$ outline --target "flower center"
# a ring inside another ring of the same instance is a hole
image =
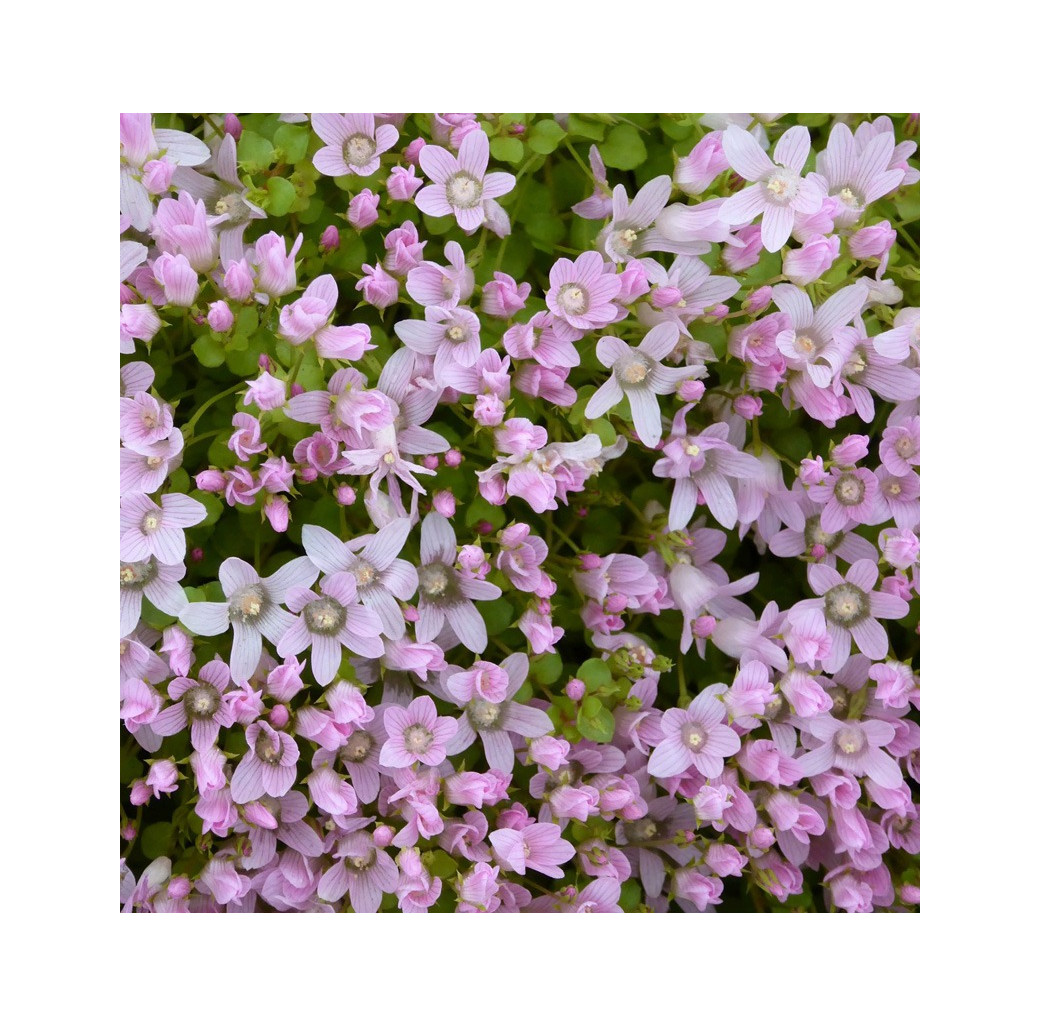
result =
[[[449,341],[456,343],[464,341],[467,337],[467,333],[464,327],[458,324],[454,324],[446,331],[446,336]]]
[[[852,725],[847,725],[836,732],[834,736],[834,742],[837,749],[847,755],[854,755],[860,752],[866,745],[866,735],[860,727]]]
[[[578,315],[585,313],[589,305],[589,295],[586,289],[577,283],[568,283],[561,288],[559,294],[559,303],[567,314]]]
[[[912,440],[909,436],[903,436],[897,440],[894,447],[899,456],[905,459],[909,458],[914,452],[914,444]]]
[[[847,185],[837,193],[837,197],[847,208],[858,208],[864,205],[860,197],[851,189]]]
[[[420,592],[428,598],[433,600],[451,597],[453,590],[453,575],[450,569],[443,563],[433,563],[419,568],[418,572]]]
[[[339,751],[340,756],[347,762],[358,763],[364,760],[371,750],[374,740],[373,735],[364,729],[354,731],[341,747]]]
[[[645,842],[654,839],[658,833],[658,825],[651,819],[644,819],[624,825],[627,836],[633,841],[638,842]]]
[[[366,586],[372,583],[376,578],[376,571],[369,563],[362,561],[355,568],[354,573],[358,586]]]
[[[228,615],[232,622],[248,623],[257,619],[261,613],[267,598],[265,590],[261,584],[255,583],[239,589],[232,594],[228,603]]]
[[[892,479],[886,482],[883,489],[888,497],[895,498],[901,495],[902,491],[902,487],[897,480]]]
[[[462,209],[470,209],[481,203],[482,191],[482,183],[466,171],[459,171],[449,177],[445,185],[446,198],[451,206]]]
[[[257,737],[254,750],[258,759],[269,765],[276,765],[280,762],[282,745],[280,738],[276,735],[272,735],[262,732]]]
[[[683,742],[691,751],[696,753],[701,751],[707,742],[708,738],[708,733],[703,726],[697,723],[690,723],[683,728],[682,737]]]
[[[802,335],[795,339],[794,346],[803,353],[808,356],[816,355],[816,343],[812,338],[806,335]]]
[[[363,855],[349,856],[344,860],[356,870],[364,870],[371,866],[375,858],[375,850],[373,849]]]
[[[186,693],[184,700],[185,710],[191,720],[208,720],[218,711],[220,704],[220,696],[215,687],[206,683],[201,683]]]
[[[157,566],[153,558],[144,561],[124,563],[120,563],[120,586],[137,590],[142,588],[153,580],[157,573]]]
[[[141,530],[146,534],[152,534],[160,528],[162,523],[162,516],[161,511],[157,511],[146,513],[141,522]]]
[[[854,474],[846,473],[841,476],[834,487],[834,494],[839,503],[846,506],[855,506],[862,502],[865,494],[865,486],[862,480]]]
[[[343,147],[344,157],[347,164],[358,167],[365,165],[371,160],[376,150],[376,143],[372,138],[357,132],[346,140]]]
[[[766,185],[766,189],[774,202],[786,205],[797,195],[799,187],[797,177],[793,172],[785,169],[779,169],[771,175]]]
[[[163,461],[163,458],[158,456],[150,456],[146,458],[146,464],[148,468],[154,470],[160,467]]]
[[[611,238],[612,248],[619,252],[628,253],[632,248],[638,237],[637,232],[630,228],[613,232]]]
[[[683,446],[684,452],[689,456],[694,457],[700,454],[701,450],[697,444],[687,440]]]
[[[836,545],[840,543],[844,532],[839,532],[832,534],[821,530],[819,516],[807,517],[804,535],[807,549],[811,549],[818,545],[829,551],[833,550]]]
[[[404,745],[409,754],[420,755],[426,754],[435,736],[424,726],[420,724],[414,724],[404,729],[403,736]]]
[[[844,366],[842,373],[848,379],[853,379],[865,370],[867,366],[866,361],[861,351],[857,349]]]
[[[141,413],[141,422],[149,429],[157,427],[158,418],[154,411],[147,410]]]
[[[649,369],[645,361],[637,357],[620,370],[619,377],[624,384],[634,385],[642,383],[648,375]]]
[[[217,200],[214,206],[214,210],[217,215],[227,214],[228,218],[225,224],[233,227],[244,223],[251,219],[251,210],[243,198],[236,193],[230,193]]]
[[[305,605],[303,612],[308,629],[315,634],[330,636],[337,634],[345,622],[346,618],[346,611],[342,605],[334,599],[325,597]]]
[[[467,714],[473,726],[479,730],[486,730],[495,728],[498,724],[501,717],[501,704],[489,702],[483,699],[473,699],[467,709]]]
[[[844,583],[829,590],[824,597],[824,610],[826,619],[839,626],[849,627],[869,616],[869,604],[866,593],[852,584]]]

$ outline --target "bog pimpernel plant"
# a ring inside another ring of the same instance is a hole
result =
[[[120,121],[120,436],[121,902],[124,912],[496,912],[916,911],[919,893],[919,201],[915,115],[673,114],[329,114],[122,114]]]

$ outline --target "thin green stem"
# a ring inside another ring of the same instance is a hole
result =
[[[568,138],[563,138],[564,145],[580,166],[594,183],[596,184],[595,176],[589,167],[578,154]]]
[[[186,439],[191,437],[194,428],[201,417],[210,407],[220,400],[241,390],[241,383],[238,383],[212,397],[202,404],[194,414],[187,424],[182,430],[183,435]]]
[[[684,660],[681,654],[676,663],[678,677],[679,699],[679,707],[686,708],[689,703],[689,699],[685,675]]]
[[[291,370],[290,376],[287,382],[287,390],[291,390],[292,386],[295,382],[302,365],[304,357],[304,351],[301,345],[294,361]]]

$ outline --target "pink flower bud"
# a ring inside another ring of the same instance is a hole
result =
[[[501,424],[505,414],[505,405],[498,395],[477,395],[474,407],[474,418],[478,424],[487,427],[493,427]]]
[[[718,175],[730,166],[722,145],[722,132],[716,131],[710,133],[700,140],[688,155],[679,159],[675,170],[674,179],[678,188],[688,195],[695,196],[705,191]]]
[[[727,243],[723,249],[723,261],[728,269],[732,272],[744,271],[755,265],[758,261],[762,250],[761,229],[759,225],[752,225],[732,233],[745,244],[742,248]]]
[[[253,290],[253,278],[245,258],[240,261],[234,261],[230,264],[225,272],[223,280],[223,288],[230,298],[239,302],[246,302],[251,298]]]
[[[423,183],[423,179],[415,174],[415,164],[410,164],[407,169],[396,165],[391,171],[387,181],[387,190],[390,197],[398,201],[405,201],[411,199]]]
[[[432,470],[437,470],[440,462],[438,456],[434,454],[430,454],[422,457],[421,464],[427,469]]]
[[[127,841],[133,841],[137,836],[137,831],[133,823],[126,823],[121,830],[121,837]]]
[[[190,893],[192,889],[192,884],[190,879],[186,876],[179,875],[171,878],[167,886],[167,892],[170,897],[179,900],[186,898]]]
[[[335,225],[329,225],[323,230],[319,243],[319,248],[321,252],[326,253],[335,252],[340,247],[340,237],[338,229]]]
[[[451,468],[456,468],[461,465],[464,457],[459,450],[452,448],[447,451],[444,455],[444,461],[447,466]]]
[[[366,302],[381,310],[397,302],[399,295],[399,282],[386,271],[378,261],[375,265],[363,264],[362,269],[365,273],[355,287],[362,293]]]
[[[740,416],[749,421],[761,415],[763,404],[760,397],[751,395],[742,395],[733,401],[734,411]]]
[[[419,616],[417,608],[409,603],[402,607],[402,612],[404,619],[408,622],[413,623],[417,622]]]
[[[225,133],[232,136],[236,142],[240,141],[242,132],[242,125],[238,117],[234,113],[229,113],[225,115],[223,126]]]
[[[531,285],[527,283],[518,285],[510,275],[495,271],[493,280],[485,285],[482,291],[481,310],[491,316],[506,319],[512,316],[523,308],[531,290]]]
[[[372,836],[373,842],[378,848],[384,848],[390,844],[394,836],[394,830],[386,824],[381,824],[374,829]]]
[[[881,591],[898,596],[907,602],[911,601],[913,594],[908,580],[903,576],[896,574],[883,579],[879,587]]]
[[[706,390],[704,383],[698,380],[686,380],[679,385],[678,392],[679,398],[684,402],[697,402],[702,398]]]
[[[868,435],[848,435],[837,445],[833,448],[831,456],[834,462],[842,466],[851,467],[868,454],[870,440]]]
[[[832,267],[840,253],[840,239],[836,236],[826,236],[813,233],[799,250],[789,250],[783,261],[782,273],[796,285],[803,286],[816,281]]]
[[[763,851],[769,849],[775,842],[775,836],[770,828],[763,825],[758,825],[748,834],[748,839],[751,845],[758,849]]]
[[[900,888],[900,898],[905,904],[912,905],[920,904],[921,894],[919,887],[909,884],[903,884]]]
[[[216,494],[222,492],[226,486],[227,482],[225,475],[219,470],[211,468],[201,472],[195,476],[195,480],[196,486],[202,491]]]
[[[650,291],[650,285],[646,270],[638,259],[632,261],[626,265],[625,269],[619,276],[621,280],[621,288],[614,302],[622,306],[627,305]]]
[[[584,553],[579,558],[579,563],[582,570],[594,570],[599,568],[602,564],[602,560],[600,556],[594,553]]]
[[[745,300],[743,305],[745,310],[749,313],[753,314],[765,309],[769,306],[772,300],[772,288],[769,286],[762,286],[749,294]]]
[[[264,508],[268,522],[276,532],[283,533],[287,530],[289,519],[289,509],[288,502],[284,496],[276,495],[269,498]]]
[[[348,222],[356,229],[360,231],[374,224],[378,217],[377,208],[381,197],[367,188],[360,193],[348,203]]]
[[[565,686],[564,690],[567,697],[574,701],[579,701],[584,697],[586,690],[586,686],[584,682],[577,678],[572,678]]]
[[[611,613],[619,613],[627,608],[629,601],[627,595],[619,593],[609,594],[604,603],[604,608]]]
[[[480,520],[474,525],[477,533],[483,536],[491,535],[495,529],[493,524],[486,520]]]
[[[298,382],[294,382],[290,389],[290,397],[295,397],[304,393],[305,390],[302,384]]]
[[[470,572],[477,573],[486,565],[486,558],[484,553],[480,546],[474,545],[465,545],[460,550],[458,559],[459,565]]]
[[[426,145],[426,141],[420,137],[411,141],[403,151],[403,159],[413,165],[418,164],[418,156],[421,149]]]
[[[205,555],[204,550],[200,547],[193,547],[189,553],[189,559],[194,563],[200,563],[203,559]]]
[[[849,241],[849,249],[852,256],[859,260],[886,257],[897,238],[897,233],[887,220],[872,226],[861,229],[852,236]]]
[[[265,353],[261,353],[258,358],[258,366],[261,372],[271,372],[273,366],[269,356]]]
[[[154,195],[164,193],[170,188],[173,174],[177,166],[167,159],[163,158],[158,160],[152,160],[145,163],[142,169],[142,183],[148,191]]]
[[[918,561],[920,550],[920,541],[914,533],[907,529],[896,531],[887,528],[880,533],[879,540],[882,546],[885,560],[892,566],[900,570],[907,570]]]
[[[726,304],[720,303],[705,311],[705,317],[709,318],[722,319],[726,318],[729,313],[729,309]]]
[[[444,517],[449,518],[454,515],[456,506],[455,497],[450,491],[443,490],[436,493],[433,497],[433,508]]]
[[[340,505],[347,506],[353,505],[356,502],[357,496],[355,489],[349,485],[341,484],[336,488],[335,493],[336,500]]]
[[[716,626],[717,622],[716,617],[709,615],[702,615],[694,620],[692,627],[694,636],[700,638],[710,638]]]
[[[271,725],[278,729],[283,727],[289,722],[289,712],[285,705],[279,703],[272,708],[269,717]]]
[[[802,459],[798,476],[803,483],[807,485],[813,485],[818,484],[823,480],[826,475],[823,465],[823,461],[822,457],[818,456],[813,459]]]
[[[257,379],[245,381],[249,387],[244,398],[244,404],[256,404],[261,411],[269,411],[281,408],[286,402],[286,383],[265,371]]]
[[[683,294],[681,290],[672,286],[664,286],[653,289],[650,295],[650,299],[651,305],[658,309],[665,309],[673,306],[683,298]]]

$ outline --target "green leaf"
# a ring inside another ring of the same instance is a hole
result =
[[[276,131],[274,135],[274,143],[282,152],[286,162],[296,164],[303,160],[306,155],[310,139],[310,132],[308,127],[294,124],[282,124]]]
[[[269,168],[275,159],[274,146],[270,140],[248,129],[243,131],[237,149],[239,163],[246,170],[261,170]]]
[[[562,676],[562,659],[558,653],[544,653],[531,659],[530,664],[530,672],[535,681],[542,685],[549,685],[555,683]]]
[[[513,137],[495,137],[490,142],[490,153],[497,160],[517,164],[524,158],[524,146],[520,139]]]
[[[467,505],[463,523],[470,528],[474,527],[478,522],[487,521],[496,529],[502,528],[505,523],[505,515],[501,507],[490,504],[483,497],[478,495]]]
[[[605,128],[602,123],[578,114],[571,114],[568,119],[568,130],[570,134],[580,136],[598,143],[604,139]]]
[[[567,134],[554,119],[545,119],[535,123],[530,132],[527,139],[529,147],[533,152],[541,154],[548,154],[554,151]]]
[[[296,199],[296,190],[290,182],[280,177],[272,177],[267,184],[268,197],[267,212],[273,216],[283,216],[289,212]]]
[[[489,602],[482,602],[479,606],[487,627],[489,637],[495,637],[510,627],[515,617],[514,611],[510,602],[504,598],[499,598]]]
[[[612,740],[614,732],[614,719],[611,711],[605,708],[599,699],[594,696],[586,696],[579,709],[576,724],[578,730],[583,737],[594,742],[607,743]]]
[[[225,347],[218,338],[211,334],[206,334],[195,340],[192,346],[192,350],[201,365],[212,369],[223,365],[225,361]]]
[[[422,854],[422,862],[433,876],[446,879],[455,875],[458,871],[458,865],[445,850],[432,850]]]
[[[647,158],[647,151],[639,132],[632,125],[622,124],[611,129],[599,150],[606,166],[622,170],[632,170],[641,165]]]
[[[612,680],[612,675],[606,662],[601,659],[591,658],[581,664],[576,675],[580,679],[592,690],[596,690],[609,684]]]
[[[141,846],[143,854],[148,859],[153,860],[171,852],[173,839],[174,828],[172,823],[167,822],[153,823],[145,828],[141,835]]]

